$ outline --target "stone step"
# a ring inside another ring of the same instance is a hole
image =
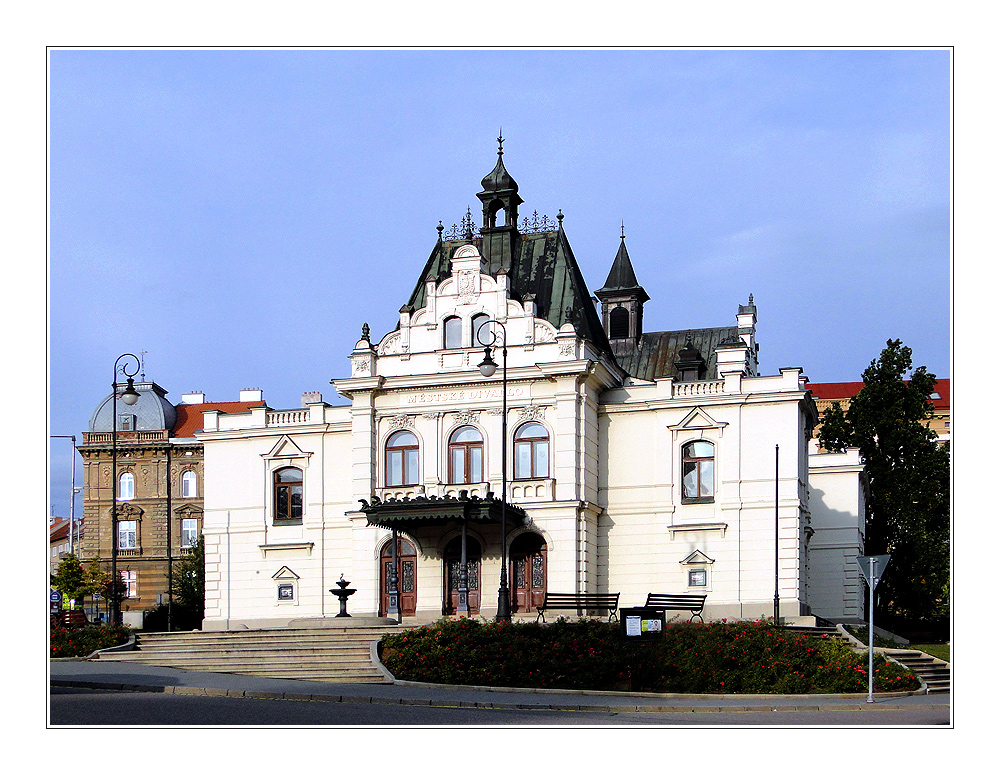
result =
[[[371,659],[371,644],[392,629],[384,627],[359,628],[322,628],[221,632],[155,633],[137,633],[135,650],[100,654],[99,659],[203,671],[334,682],[383,683],[387,680]]]
[[[182,662],[194,668],[199,665],[207,663],[256,664],[282,665],[293,664],[320,664],[324,665],[353,664],[371,664],[370,652],[366,649],[362,652],[319,652],[308,654],[298,654],[293,656],[264,652],[233,651],[229,652],[151,652],[143,651],[119,652],[114,654],[101,656],[102,661],[161,662]]]
[[[191,643],[164,643],[150,644],[140,641],[137,650],[149,653],[169,652],[174,653],[198,653],[205,652],[220,654],[240,651],[275,652],[286,654],[309,653],[319,651],[339,652],[344,651],[363,651],[367,653],[373,641],[363,641],[352,643],[333,643],[327,642],[305,643],[280,643],[276,644],[247,642],[243,643],[222,643],[207,645]]]

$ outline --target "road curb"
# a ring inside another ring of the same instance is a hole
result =
[[[878,703],[854,705],[832,704],[786,705],[652,706],[634,705],[555,703],[546,704],[487,702],[460,700],[448,700],[392,698],[330,694],[306,694],[180,686],[158,686],[108,682],[83,681],[51,679],[49,687],[97,689],[119,691],[274,700],[425,706],[443,708],[470,708],[504,710],[550,710],[609,713],[717,713],[774,712],[814,712],[836,710],[875,710],[902,709],[897,706],[888,708]],[[922,709],[950,709],[950,704],[920,705]]]

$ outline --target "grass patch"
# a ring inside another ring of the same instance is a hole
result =
[[[874,642],[875,648],[889,648],[905,650],[918,650],[929,655],[950,663],[950,644],[946,643],[918,644],[914,643],[904,645],[883,637],[876,632]],[[869,635],[867,626],[848,626],[847,628],[858,640],[867,646]]]
[[[900,648],[916,649],[946,662],[951,663],[950,650],[950,644],[912,644]]]
[[[398,679],[460,685],[733,694],[863,693],[868,691],[867,654],[857,654],[841,639],[795,634],[767,620],[669,624],[662,637],[654,641],[623,643],[619,625],[584,619],[573,621],[562,618],[549,624],[486,622],[472,619],[444,620],[432,625],[382,638],[382,662]],[[911,690],[919,688],[919,681],[908,671],[875,654],[875,691]]]

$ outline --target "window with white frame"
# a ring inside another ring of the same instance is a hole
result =
[[[181,480],[181,497],[186,498],[193,498],[197,497],[197,474],[190,470],[183,473]]]
[[[125,598],[134,598],[138,597],[137,586],[137,571],[133,570],[124,570],[120,571],[123,584],[125,588],[124,593]]]
[[[460,317],[453,316],[445,319],[444,324],[444,347],[447,349],[458,349],[463,346],[462,337],[462,321]]]
[[[471,347],[483,347],[491,344],[492,340],[492,336],[491,327],[487,325],[490,320],[489,316],[484,313],[475,314],[471,319]]]
[[[135,495],[135,484],[134,475],[130,472],[125,472],[120,475],[119,480],[119,490],[118,499],[121,501],[126,501],[134,499]]]
[[[118,531],[117,546],[118,550],[131,550],[138,548],[137,537],[137,522],[134,520],[118,520]]]
[[[186,518],[181,520],[181,548],[186,549],[194,547],[198,541],[198,519]]]

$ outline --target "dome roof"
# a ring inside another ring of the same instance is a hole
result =
[[[126,414],[135,416],[135,430],[173,430],[177,417],[175,408],[165,397],[167,391],[153,382],[135,382],[134,387],[140,396],[136,404],[130,406],[119,400],[117,409],[119,416]],[[112,397],[110,393],[96,408],[89,422],[88,432],[112,432]]]

